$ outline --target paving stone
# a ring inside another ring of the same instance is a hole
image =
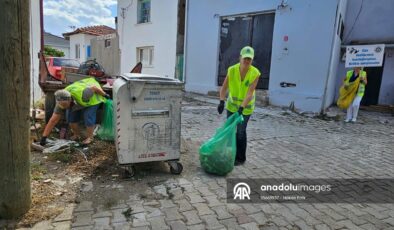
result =
[[[324,224],[320,224],[315,226],[315,230],[330,230],[331,229],[328,225]]]
[[[214,214],[214,213],[208,205],[204,203],[194,203],[196,204],[192,204],[197,210],[198,211],[198,215],[201,216],[205,215]]]
[[[54,229],[54,228],[51,223],[51,221],[44,221],[40,222],[36,224],[33,226],[32,230],[49,230]]]
[[[239,230],[243,229],[237,222],[236,218],[228,218],[230,219],[225,219],[218,221],[223,225],[224,225],[226,229],[235,229]]]
[[[343,228],[352,229],[356,230],[361,229],[361,228],[357,226],[349,220],[341,220],[343,221],[339,221],[334,225],[336,226],[331,226],[336,229]]]
[[[200,217],[204,222],[206,224],[206,228],[208,229],[212,229],[225,228],[225,226],[218,222],[216,215],[206,215],[204,216],[200,216]]]
[[[118,209],[110,211],[112,212],[112,216],[111,223],[117,223],[126,222],[129,220],[125,217],[124,212],[128,209]]]
[[[147,220],[146,219],[146,214],[144,213],[137,213],[132,216],[132,225],[133,227],[137,227],[148,226],[149,224]]]
[[[167,208],[174,207],[176,206],[172,200],[168,200],[164,199],[165,200],[159,200],[160,203],[162,208]]]
[[[97,218],[108,217],[112,217],[112,212],[110,211],[99,211],[92,215],[92,218]]]
[[[212,196],[207,196],[203,198],[208,202],[208,206],[211,207],[219,206],[225,204],[221,202],[217,199],[216,195]]]
[[[227,210],[227,207],[225,206],[215,206],[217,207],[212,207],[212,210],[214,210],[218,217],[218,220],[227,219],[233,217]]]
[[[362,225],[359,227],[366,230],[376,230],[379,228],[376,228],[373,224],[369,223]]]
[[[76,206],[75,204],[70,204],[68,205],[67,205],[62,213],[55,218],[53,222],[57,222],[70,221],[73,219],[73,212]]]
[[[199,218],[198,213],[197,211],[193,210],[184,212],[181,213],[185,216],[187,225],[194,225],[202,223],[202,220]]]
[[[77,204],[77,208],[73,211],[76,212],[83,212],[92,211],[94,210],[92,206],[93,202],[91,201],[82,201],[78,206]]]
[[[151,200],[153,201],[146,202],[145,201],[143,205],[146,206],[158,206],[161,204],[157,201],[155,200]]]
[[[285,219],[284,217],[280,217],[278,216],[274,218],[270,221],[274,222],[276,226],[280,227],[284,227],[289,225],[289,224]]]
[[[130,207],[125,203],[121,202],[120,201],[117,205],[113,206],[110,208],[111,210],[116,209],[126,209]]]
[[[189,230],[199,230],[206,229],[205,225],[203,224],[197,224],[199,225],[195,225],[189,226],[186,228]]]
[[[245,210],[247,214],[252,214],[262,211],[258,208],[257,208],[252,204],[241,204],[240,206]]]
[[[149,214],[147,214],[147,218],[151,218],[160,216],[164,215],[160,209],[156,208],[154,209],[148,210],[149,212]]]
[[[303,220],[299,220],[294,223],[297,227],[298,227],[303,230],[313,230],[313,228],[311,226],[307,225],[305,221]]]
[[[79,227],[73,227],[70,229],[75,230],[92,230],[93,228],[93,226],[81,226]]]
[[[212,196],[216,195],[208,189],[210,188],[205,186],[203,187],[196,187],[196,188],[200,193],[202,197]]]
[[[183,219],[182,215],[179,212],[177,207],[173,207],[171,208],[163,208],[162,210],[165,214],[167,222],[168,221],[178,220]]]
[[[249,216],[252,217],[259,225],[263,225],[267,223],[268,219],[264,213],[260,212],[261,213],[256,213]]]
[[[191,194],[186,194],[186,195],[190,200],[189,202],[192,204],[198,203],[202,203],[206,201],[197,193],[189,193]]]
[[[75,217],[75,221],[76,222],[72,223],[72,227],[79,227],[93,225],[92,217],[93,213],[94,212],[78,212],[80,213],[76,213]]]
[[[169,224],[171,229],[174,230],[185,230],[187,229],[185,224],[181,221],[177,220],[179,221],[171,221],[167,223]]]
[[[249,223],[254,221],[255,220],[246,214],[241,214],[236,216],[238,224],[242,225],[241,224]]]
[[[179,184],[180,185],[182,186],[183,185],[191,185],[192,183],[186,179],[184,178],[180,178],[179,180],[178,178]]]
[[[179,210],[180,212],[192,210],[195,208],[193,207],[192,206],[189,202],[189,201],[185,199],[180,199],[182,200],[178,200],[174,202],[177,203],[179,206]]]
[[[144,226],[140,227],[132,227],[131,230],[149,230],[151,229],[147,226]]]
[[[391,218],[383,219],[382,221],[391,225],[394,227],[394,218],[393,217],[389,217]]]
[[[251,230],[259,230],[259,229],[258,225],[254,222],[249,223],[241,224],[240,227],[244,228],[242,229]]]
[[[127,230],[131,229],[132,225],[131,227],[131,223],[125,222],[121,222],[119,223],[112,223],[111,226],[112,226],[114,230]]]
[[[59,230],[67,230],[71,229],[71,226],[72,222],[70,221],[64,221],[60,222],[55,222],[51,224],[54,226],[54,229]]]
[[[153,218],[149,218],[147,221],[149,222],[152,229],[164,230],[165,229],[170,229],[170,228],[165,222],[164,217],[155,217]]]

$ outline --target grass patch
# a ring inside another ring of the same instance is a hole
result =
[[[72,160],[73,156],[72,154],[67,151],[63,151],[65,152],[58,152],[52,153],[48,155],[48,159],[52,160],[53,161],[59,161],[64,163],[68,163]]]
[[[47,173],[47,169],[40,163],[42,162],[32,162],[31,165],[31,176],[33,180],[39,180],[41,179],[43,175]]]

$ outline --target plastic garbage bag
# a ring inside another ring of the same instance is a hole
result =
[[[359,87],[360,79],[361,78],[358,78],[353,82],[342,85],[339,92],[339,97],[337,101],[337,106],[342,109],[347,109],[353,101],[357,93]]]
[[[235,158],[236,154],[236,132],[238,124],[243,121],[243,116],[238,114],[239,113],[235,113],[229,117],[225,123],[221,127],[217,129],[216,134],[210,139],[201,145],[199,152],[200,156],[200,162],[202,167],[206,172],[219,175],[225,175],[232,171],[234,167]]]
[[[100,139],[109,141],[113,141],[114,139],[114,131],[113,112],[113,101],[109,99],[105,101],[104,106],[104,113],[100,128],[99,129],[97,132],[97,135]]]

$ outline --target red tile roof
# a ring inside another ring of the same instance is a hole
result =
[[[97,36],[111,34],[116,32],[116,30],[110,27],[103,25],[99,25],[95,26],[91,26],[78,28],[72,32],[64,33],[63,34],[64,37],[68,37],[68,36],[81,33],[86,34],[94,35]]]

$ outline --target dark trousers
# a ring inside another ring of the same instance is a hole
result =
[[[247,135],[246,130],[248,121],[250,117],[250,115],[243,115],[244,121],[241,123],[237,125],[236,140],[236,145],[237,149],[236,154],[236,161],[243,162],[247,161],[246,160],[247,139]],[[231,116],[233,113],[227,110],[227,118]]]

